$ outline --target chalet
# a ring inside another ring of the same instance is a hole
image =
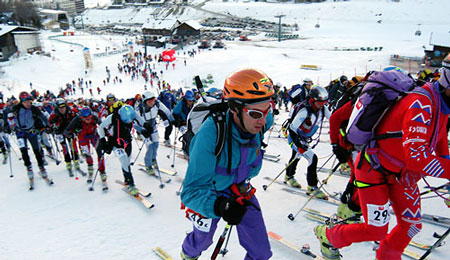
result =
[[[31,53],[35,51],[41,51],[42,49],[41,43],[39,37],[40,32],[37,29],[28,27],[18,26],[0,25],[0,61],[4,61],[8,60],[10,56],[17,52],[22,53]]]

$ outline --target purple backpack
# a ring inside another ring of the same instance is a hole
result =
[[[357,147],[364,145],[375,139],[375,130],[379,123],[390,107],[415,87],[413,79],[401,72],[396,70],[391,70],[389,71],[377,71],[370,75],[368,80],[354,106],[349,121],[347,129],[347,139]]]

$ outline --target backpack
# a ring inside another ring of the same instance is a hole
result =
[[[370,75],[355,104],[352,111],[347,128],[347,139],[357,147],[360,147],[368,143],[376,138],[375,131],[383,116],[389,111],[390,107],[411,91],[415,86],[413,79],[402,72],[395,70],[389,71],[375,71]]]
[[[198,131],[205,120],[210,116],[212,117],[216,125],[217,131],[217,138],[216,143],[215,156],[219,155],[223,149],[225,143],[226,121],[226,114],[228,110],[228,102],[221,100],[214,100],[212,101],[200,103],[194,106],[188,116],[187,121],[187,131],[181,136],[182,146],[182,151],[189,155],[189,151],[190,143],[195,135]]]

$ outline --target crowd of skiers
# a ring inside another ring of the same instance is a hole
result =
[[[300,183],[294,178],[299,160],[304,157],[307,161],[307,194],[324,200],[328,196],[320,188],[317,176],[318,157],[314,151],[322,132],[322,122],[328,118],[331,148],[340,164],[347,164],[351,172],[350,179],[342,195],[338,215],[342,220],[363,215],[365,222],[315,227],[314,232],[320,241],[322,254],[327,259],[340,259],[339,249],[357,241],[380,240],[377,259],[400,259],[401,253],[413,236],[420,231],[420,198],[416,183],[423,176],[450,178],[447,170],[450,166],[446,129],[450,108],[450,58],[443,61],[443,71],[432,73],[428,70],[419,72],[413,84],[422,90],[416,90],[394,103],[375,130],[377,137],[375,146],[357,146],[347,138],[347,127],[353,123],[353,114],[364,106],[359,99],[366,84],[378,80],[380,72],[370,72],[364,77],[355,76],[350,79],[343,75],[325,87],[317,86],[308,78],[289,89],[273,82],[265,73],[256,69],[244,69],[233,72],[225,80],[223,91],[211,88],[206,93],[201,90],[173,91],[165,82],[158,80],[158,89],[163,90],[157,95],[153,90],[156,86],[124,101],[109,93],[104,101],[80,98],[75,101],[65,97],[73,93],[75,85],[88,87],[92,84],[79,79],[56,96],[48,90],[43,96],[36,91],[20,93],[17,99],[13,97],[4,102],[0,98],[0,150],[5,165],[11,151],[10,134],[14,134],[30,183],[30,189],[34,188],[34,173],[28,150],[29,145],[35,156],[41,177],[52,183],[45,168],[48,158],[58,163],[57,154],[62,152],[68,176],[73,177],[76,172],[88,176],[88,182],[92,182],[95,171],[93,154],[95,150],[97,167],[101,180],[106,186],[105,154],[114,153],[120,161],[125,183],[131,195],[138,195],[131,170],[132,139],[136,136],[143,137],[146,150],[144,158],[145,170],[150,175],[156,175],[159,142],[158,121],[163,123],[165,130],[163,141],[169,147],[174,125],[183,135],[189,128],[189,115],[196,103],[226,103],[226,110],[211,112],[191,140],[185,155],[189,160],[181,198],[195,229],[184,239],[181,255],[183,259],[197,259],[211,244],[218,222],[222,217],[229,225],[236,225],[241,245],[247,250],[246,259],[269,259],[272,255],[260,207],[250,180],[260,172],[264,153],[264,133],[273,126],[274,119],[283,105],[290,110],[288,118],[283,125],[284,135],[293,152],[286,167],[285,182],[290,186],[301,188]],[[397,217],[397,227],[388,234],[390,200]],[[383,73],[402,78],[405,74],[400,68],[386,68]],[[122,71],[145,73],[147,69],[120,67]],[[80,166],[81,156],[87,163],[87,174]],[[405,76],[410,79],[412,86],[413,77]],[[392,131],[400,134],[391,136]]]

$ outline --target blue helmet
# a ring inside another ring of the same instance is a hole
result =
[[[90,108],[85,106],[85,107],[82,108],[80,112],[80,116],[83,117],[87,117],[91,116],[92,113]]]
[[[119,112],[120,118],[122,121],[123,122],[127,124],[131,123],[135,118],[136,116],[135,110],[129,105],[125,105],[120,108],[118,112]]]
[[[187,90],[185,93],[184,98],[187,100],[195,100],[195,96],[193,92],[191,90]]]

